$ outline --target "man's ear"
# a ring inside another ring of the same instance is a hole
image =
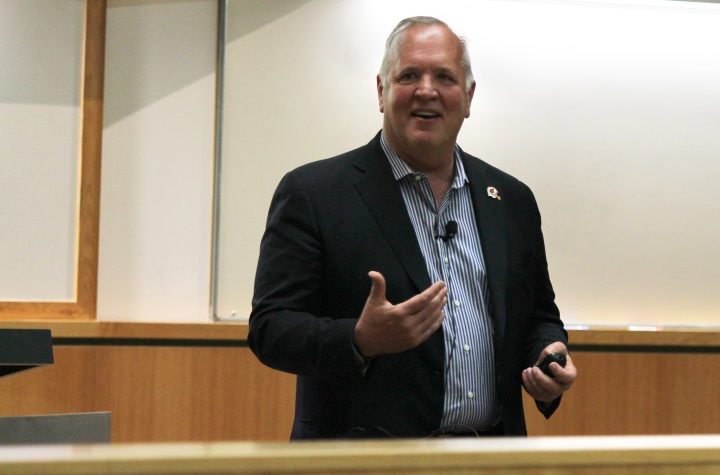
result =
[[[376,77],[379,108],[380,112],[384,114],[383,95],[383,82],[380,76],[378,74]]]
[[[468,98],[466,106],[465,114],[465,118],[468,118],[470,115],[470,108],[474,94],[474,92],[476,87],[476,83],[477,82],[473,81],[468,90],[467,95],[468,93]]]

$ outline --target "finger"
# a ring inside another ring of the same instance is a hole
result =
[[[428,337],[435,333],[442,325],[445,317],[445,314],[441,309],[439,317],[434,320],[430,328],[428,329],[427,333],[427,337]]]
[[[444,289],[439,293],[423,308],[417,313],[412,316],[423,329],[424,331],[432,327],[436,327],[440,325],[444,317],[443,310],[447,303],[447,289]]]
[[[550,401],[562,394],[563,390],[562,386],[554,380],[543,373],[536,367],[526,368],[522,376],[527,391],[536,399],[546,401]]]
[[[538,390],[537,384],[532,377],[531,374],[530,368],[528,368],[523,371],[522,375],[522,379],[523,385],[528,393],[534,398],[538,399],[540,395]]]
[[[537,381],[537,384],[541,391],[553,396],[553,398],[558,396],[570,388],[571,385],[574,378],[570,376],[568,371],[557,363],[553,362],[548,366],[553,375],[552,379],[540,371],[541,377],[542,379]]]
[[[551,379],[553,382],[561,386],[564,390],[569,388],[571,382],[567,372],[564,368],[557,363],[555,361],[548,366],[553,376]]]
[[[444,289],[418,312],[413,314],[397,314],[397,318],[405,319],[406,325],[417,342],[423,341],[435,332],[442,323],[444,318],[443,309],[447,302],[447,291]]]
[[[533,372],[533,367],[524,370],[522,375],[523,381],[528,389],[532,391],[531,394],[535,395],[541,391],[536,376]]]
[[[567,357],[569,357],[568,352],[566,347],[563,343],[558,341],[551,344],[544,348],[540,355],[536,364],[537,365],[548,355],[555,353],[563,353]]]
[[[418,315],[425,313],[426,314],[436,314],[444,308],[447,303],[448,297],[448,291],[446,287],[441,287],[439,291],[435,294],[432,297],[424,306],[420,307],[416,313]]]
[[[386,302],[386,285],[385,280],[382,274],[376,271],[370,271],[368,274],[371,280],[371,287],[370,292],[368,298],[369,301],[374,301],[380,303]]]
[[[562,385],[566,391],[572,385],[576,378],[576,371],[574,366],[570,365],[566,365],[566,367],[562,367],[556,363],[552,363],[550,366],[553,372],[555,381]],[[552,365],[556,365],[555,369]]]
[[[413,314],[396,314],[396,319],[403,319],[408,329],[414,344],[419,344],[425,341],[436,332],[438,328],[442,325],[444,318],[444,314],[443,309],[447,302],[447,289],[442,289],[428,304],[417,313]]]
[[[443,323],[445,316],[444,312],[442,310],[438,312],[438,314],[433,316],[433,318],[428,318],[422,328],[419,338],[419,344],[429,339],[432,335],[436,333]]]
[[[443,309],[447,301],[446,297],[439,300],[439,305],[435,309],[431,311],[428,309],[425,311],[411,317],[413,319],[417,322],[416,327],[423,340],[429,338],[443,323],[445,316]]]
[[[445,283],[441,281],[438,281],[420,293],[397,305],[397,310],[403,313],[410,314],[417,314],[423,310],[440,294],[447,295],[447,289]]]

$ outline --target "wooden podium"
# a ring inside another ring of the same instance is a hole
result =
[[[110,442],[110,412],[98,412],[38,415],[26,415],[7,417],[0,417],[0,445],[19,444],[78,443]],[[0,329],[0,377],[5,376],[25,370],[54,363],[51,331],[46,329]],[[18,393],[16,397],[23,397],[23,393]]]

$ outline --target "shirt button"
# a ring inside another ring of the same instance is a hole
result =
[[[470,391],[469,393],[468,391],[468,397],[472,399],[473,397],[474,399],[474,392]]]
[[[466,344],[463,347],[463,348],[465,351],[469,351],[470,349],[470,345]]]
[[[416,181],[420,181],[425,177],[421,174],[416,174],[414,177]]]
[[[449,258],[447,257],[445,257],[444,260],[445,263],[449,263]]]
[[[455,307],[459,307],[461,306],[461,302],[459,300],[455,300],[454,303]]]

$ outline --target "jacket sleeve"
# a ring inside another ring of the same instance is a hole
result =
[[[540,214],[534,198],[531,194],[534,217],[534,271],[533,275],[534,281],[534,298],[533,313],[526,342],[528,366],[535,365],[543,349],[554,342],[563,342],[567,347],[568,341],[568,336],[560,317],[560,313],[555,301],[555,294],[549,276],[544,240],[542,235]],[[553,401],[548,403],[536,401],[536,405],[542,414],[548,419],[560,405],[561,396]]]
[[[542,233],[539,226],[539,214],[534,261],[534,298],[533,313],[530,323],[527,342],[528,365],[535,365],[543,349],[552,343],[560,341],[567,345],[567,333],[561,320],[559,310],[555,302],[555,294],[550,281]]]
[[[330,315],[323,315],[323,261],[325,256],[323,239],[317,219],[317,210],[309,189],[293,171],[281,180],[272,200],[265,230],[261,243],[256,276],[248,340],[251,349],[263,363],[273,368],[291,373],[321,376],[332,374],[358,372],[357,365],[352,353],[352,340],[356,318],[335,319]]]

